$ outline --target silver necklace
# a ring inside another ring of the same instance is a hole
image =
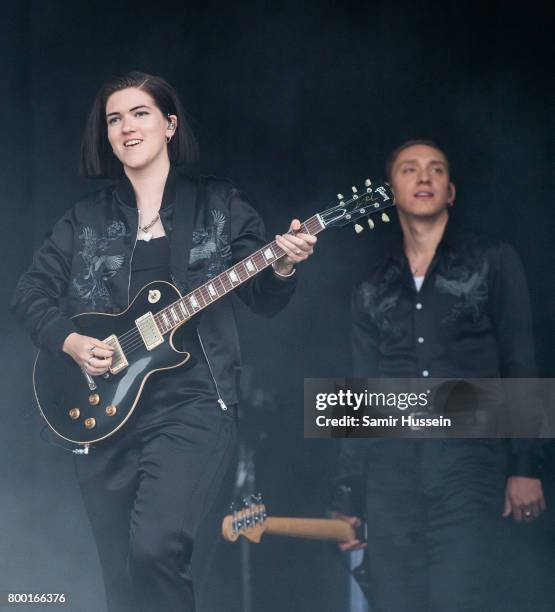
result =
[[[152,236],[152,232],[147,231],[159,220],[160,216],[158,212],[155,217],[146,225],[141,227],[139,224],[139,233],[142,233],[142,236],[139,237],[139,239],[147,242],[151,240]]]

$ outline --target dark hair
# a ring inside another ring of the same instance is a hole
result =
[[[444,150],[434,140],[428,139],[412,139],[404,142],[391,152],[386,161],[385,169],[388,180],[391,181],[391,172],[396,160],[402,151],[410,147],[418,145],[424,145],[435,149],[442,153],[446,159],[448,172],[450,169],[450,165],[448,157]]]
[[[114,154],[108,141],[105,112],[107,100],[113,93],[128,88],[142,89],[150,95],[164,116],[176,115],[178,119],[177,129],[168,146],[168,154],[171,163],[175,165],[194,162],[198,156],[198,145],[176,91],[165,79],[142,72],[135,71],[113,78],[102,85],[96,96],[89,114],[82,139],[80,169],[81,174],[89,178],[116,178],[122,176],[123,166]]]

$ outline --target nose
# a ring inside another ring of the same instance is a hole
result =
[[[135,131],[134,120],[133,118],[128,116],[124,116],[122,119],[121,128],[122,126],[122,132],[127,133]]]
[[[418,182],[427,184],[431,183],[431,176],[429,170],[426,168],[424,168],[420,170],[418,179],[419,178]]]

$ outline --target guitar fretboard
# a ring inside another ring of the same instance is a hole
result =
[[[173,329],[228,293],[234,290],[243,283],[268,267],[285,255],[284,251],[273,241],[197,288],[188,294],[157,313],[154,317],[161,333],[165,334]],[[324,225],[317,214],[302,223],[300,231],[308,234],[315,235],[324,229]]]

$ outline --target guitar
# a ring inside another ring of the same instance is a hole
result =
[[[199,312],[266,268],[286,254],[274,241],[265,246],[184,296],[170,282],[156,281],[144,286],[124,312],[118,314],[86,313],[71,317],[79,332],[92,337],[101,338],[114,348],[111,368],[102,376],[91,377],[66,354],[55,355],[40,350],[34,363],[33,380],[35,395],[41,413],[50,428],[60,437],[75,444],[88,445],[108,438],[123,426],[134,411],[148,377],[155,372],[185,366],[191,355],[174,347],[173,341],[176,330],[195,317]],[[314,235],[327,228],[344,226],[381,211],[383,221],[389,220],[383,210],[394,205],[394,195],[386,183],[374,186],[367,180],[363,191],[359,194],[353,186],[353,196],[346,200],[340,193],[338,204],[311,217],[302,224],[300,231]],[[355,231],[362,232],[362,225],[356,224]],[[368,224],[372,229],[374,222],[368,217]]]
[[[267,517],[265,505],[258,499],[254,502],[245,502],[244,508],[224,517],[221,528],[224,539],[229,542],[235,542],[241,535],[253,542],[259,544],[264,533],[275,535],[309,539],[318,539],[342,542],[346,542],[357,539],[365,539],[364,531],[365,527],[360,531],[344,520],[336,519],[303,518],[283,517]]]
[[[346,521],[338,519],[327,519],[276,517],[268,517],[260,493],[244,499],[241,505],[235,501],[232,505],[233,514],[224,517],[221,528],[224,539],[229,542],[235,542],[241,536],[254,543],[260,543],[263,533],[299,538],[327,540],[341,542],[348,542],[356,539],[365,543],[367,539],[367,526],[364,521],[356,528]],[[370,585],[364,560],[359,566],[350,571],[367,599],[370,595]]]

